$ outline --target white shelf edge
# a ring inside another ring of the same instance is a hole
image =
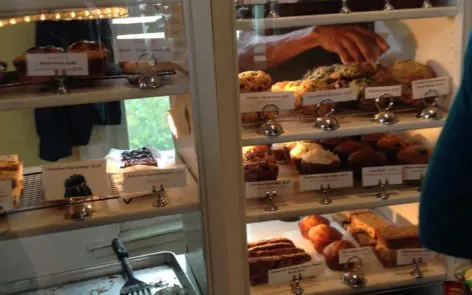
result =
[[[0,241],[59,232],[130,221],[140,219],[185,213],[194,211],[200,209],[198,185],[187,170],[187,186],[184,188],[179,188],[169,189],[167,193],[168,206],[161,208],[155,208],[151,205],[157,197],[152,195],[134,198],[130,204],[126,204],[120,199],[116,199],[93,202],[91,203],[96,211],[93,217],[85,221],[79,221],[67,220],[63,217],[66,212],[67,208],[48,208],[22,212],[14,214],[8,215],[6,219],[0,219]],[[1,231],[6,225],[9,229],[6,231]]]
[[[401,9],[390,11],[381,11],[355,12],[348,14],[329,14],[288,17],[282,17],[274,19],[254,19],[236,20],[236,29],[243,30],[251,30],[255,27],[276,28],[305,27],[319,25],[340,24],[365,22],[385,20],[422,18],[445,17],[452,17],[457,15],[457,6],[449,6],[447,7],[422,8],[410,9]]]
[[[85,90],[79,89],[71,89],[69,94],[63,95],[57,95],[53,93],[20,93],[6,97],[0,96],[0,111],[19,109],[48,107],[72,105],[118,101],[139,98],[155,97],[173,95],[184,94],[189,92],[189,88],[188,84],[173,84],[171,85],[166,85],[156,89],[139,89],[133,86],[116,86],[104,88],[97,87],[92,89]]]
[[[242,129],[242,145],[245,146],[249,145],[268,144],[295,141],[320,139],[360,135],[375,133],[383,133],[422,129],[435,128],[443,126],[446,118],[439,120],[423,120],[417,119],[415,114],[400,114],[398,123],[394,125],[382,125],[371,122],[370,117],[360,117],[356,119],[350,119],[350,122],[344,123],[342,117],[339,118],[341,126],[338,130],[329,132],[313,128],[313,123],[301,122],[281,122],[286,132],[280,136],[272,137],[268,137],[257,134],[255,129]]]
[[[354,192],[347,189],[332,193],[332,203],[328,205],[324,205],[319,202],[321,196],[319,192],[306,192],[277,197],[274,202],[278,207],[278,211],[270,212],[264,210],[265,204],[257,199],[246,200],[246,222],[250,223],[293,218],[304,215],[315,214],[328,214],[346,210],[365,209],[370,209],[387,206],[405,204],[419,202],[420,194],[416,188],[409,187],[407,188],[391,188],[392,196],[386,200],[377,199],[375,195],[377,191],[375,188],[361,189],[352,189]]]

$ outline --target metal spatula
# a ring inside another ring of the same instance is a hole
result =
[[[152,295],[152,286],[143,282],[139,280],[134,277],[133,271],[128,259],[129,255],[123,243],[120,239],[114,239],[111,244],[112,248],[121,264],[124,274],[127,280],[125,284],[120,291],[120,295]]]

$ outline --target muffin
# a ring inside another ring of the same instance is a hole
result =
[[[109,52],[105,45],[101,42],[91,41],[82,40],[74,43],[68,47],[67,53],[87,53],[88,63],[89,75],[94,76],[98,75],[102,75],[106,73],[107,67],[108,62]]]
[[[272,79],[269,74],[262,71],[246,71],[239,74],[240,93],[261,92],[270,90],[272,83]],[[260,113],[256,112],[249,112],[247,113],[241,113],[241,119],[243,123],[252,123],[260,121],[262,117]]]
[[[258,145],[254,146],[246,146],[242,148],[243,154],[243,159],[246,160],[250,160],[255,157],[257,157],[261,158],[266,156],[270,151],[269,147],[266,145]]]
[[[369,135],[365,135],[361,136],[361,141],[365,142],[372,146],[373,148],[377,148],[377,141],[379,141],[383,136],[384,138],[385,134],[367,134]]]
[[[337,271],[342,271],[346,270],[346,264],[343,264],[339,263],[339,252],[342,250],[346,249],[355,248],[355,247],[351,242],[344,240],[339,240],[333,242],[324,248],[323,253],[327,266],[332,270]]]
[[[277,180],[278,175],[279,171],[279,168],[274,157],[270,155],[266,155],[262,157],[256,157],[248,159],[243,162],[244,170],[244,178],[245,182],[269,181],[273,180]]]
[[[399,60],[394,63],[390,68],[391,75],[393,80],[397,83],[402,84],[402,96],[401,101],[406,104],[410,105],[421,106],[422,103],[421,100],[413,100],[412,93],[412,82],[418,80],[426,79],[430,79],[436,77],[436,76],[432,69],[428,66],[424,64],[411,60]]]
[[[372,149],[371,145],[365,142],[358,141],[352,140],[347,140],[338,145],[334,148],[334,153],[338,155],[340,159],[343,164],[346,164],[347,162],[348,157],[353,153],[359,150],[368,149]]]
[[[362,168],[367,167],[371,167],[384,166],[388,164],[387,156],[383,153],[379,151],[376,151],[372,149],[362,149],[364,150],[359,150],[351,154],[348,158],[348,164],[349,168],[353,170],[354,178],[358,180],[362,180]]]
[[[330,224],[329,220],[322,216],[318,215],[311,215],[303,217],[298,223],[298,227],[299,225],[300,232],[305,239],[308,239],[308,233],[310,229],[316,226],[323,224],[328,226]]]
[[[335,83],[329,83],[328,80],[303,80],[298,88],[299,88],[295,96],[295,111],[304,115],[317,116],[321,116],[329,112],[336,104],[332,103],[326,104],[321,104],[319,108],[315,105],[303,105],[303,95],[308,92],[314,92],[319,91],[336,89],[340,87]]]
[[[285,149],[285,144],[281,143],[277,143],[279,144],[272,144],[271,149],[270,148],[272,155],[276,158],[277,162],[286,163],[287,163],[287,159]]]
[[[337,172],[341,167],[341,163],[339,157],[333,153],[329,151],[322,149],[316,149],[307,152],[302,156],[301,161],[300,168],[299,172],[304,175],[313,174],[328,173]]]
[[[64,53],[64,49],[59,47],[51,46],[47,46],[41,47],[37,46],[31,48],[27,50],[21,55],[13,60],[13,64],[17,70],[18,76],[20,81],[31,83],[38,83],[49,80],[51,77],[29,76],[27,74],[27,54],[37,54],[60,53]],[[58,73],[61,74],[63,73]]]
[[[334,150],[334,148],[338,145],[339,145],[345,141],[346,141],[346,138],[342,137],[343,138],[335,138],[323,139],[319,141],[319,144],[324,148],[327,150]]]
[[[320,224],[310,229],[308,233],[308,238],[311,242],[313,244],[314,248],[317,252],[321,254],[326,246],[335,241],[342,239],[342,235],[339,231],[334,228],[324,224]]]
[[[402,165],[415,165],[428,164],[431,157],[431,150],[425,147],[418,145],[414,145],[405,148],[399,151],[397,155],[397,164]]]
[[[376,144],[379,150],[380,150],[386,154],[388,158],[389,163],[394,164],[396,161],[396,157],[398,152],[402,149],[412,144],[403,136],[397,135],[385,135],[378,140]]]
[[[290,153],[290,157],[289,159],[291,164],[299,171],[301,170],[301,159],[303,155],[307,152],[311,150],[318,149],[322,149],[322,148],[319,144],[313,143],[302,142],[298,142],[291,150]]]

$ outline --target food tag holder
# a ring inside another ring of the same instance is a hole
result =
[[[261,114],[265,121],[261,126],[257,132],[259,134],[264,135],[268,137],[278,136],[284,133],[283,127],[278,121],[277,119],[279,115],[279,109],[275,104],[270,104],[263,107]]]
[[[277,193],[274,189],[274,191],[265,193],[265,197],[260,199],[261,201],[261,202],[265,203],[266,206],[265,206],[264,210],[268,212],[274,212],[278,210],[278,206],[275,204],[274,199],[276,196],[277,198]]]
[[[340,13],[344,13],[347,14],[352,12],[348,5],[348,0],[342,0],[342,7],[340,11]]]
[[[434,90],[435,89],[431,89],[427,91],[423,100],[426,106],[417,116],[418,118],[426,120],[439,120],[443,118],[443,116],[440,107],[438,103],[440,99],[440,95],[439,95],[438,91]]]
[[[383,181],[379,177],[379,190],[376,195],[376,198],[383,200],[386,200],[390,198],[391,196],[391,194],[387,191],[387,187],[389,184],[389,182],[387,178]]]
[[[152,70],[147,69],[149,70],[140,69],[140,73],[137,77],[137,87],[141,89],[155,89],[160,87],[164,84],[163,83],[160,77]],[[138,61],[137,62],[139,68],[139,62],[144,60],[144,58],[151,58],[155,65],[157,64],[157,60],[154,55],[147,53],[143,53],[138,57]]]
[[[329,112],[317,118],[313,126],[314,128],[319,129],[326,131],[334,131],[338,129],[339,128],[339,124],[338,120],[334,117],[335,109],[335,107],[332,107]],[[333,103],[333,101],[329,99],[325,99],[316,105],[316,112],[319,116],[320,109],[322,104],[331,103]]]
[[[374,122],[384,125],[393,125],[397,123],[398,122],[398,118],[395,113],[394,114],[391,110],[394,104],[394,97],[391,95],[386,93],[375,99],[375,104],[379,112],[374,116],[373,121]],[[386,101],[389,103],[382,107],[382,103]]]
[[[62,74],[60,75],[58,70],[55,70],[54,81],[56,82],[56,86],[55,93],[58,95],[65,95],[69,93],[69,90],[66,84],[67,75],[66,70],[62,70]]]
[[[392,5],[390,0],[385,0],[384,11],[390,11],[395,10],[394,6]]]
[[[300,295],[303,294],[304,290],[301,286],[300,282],[302,279],[302,275],[300,274],[297,275],[293,275],[292,281],[290,285],[292,294],[296,295]]]
[[[363,266],[363,262],[361,258],[357,256],[354,256],[349,258],[346,264],[346,268],[347,272],[343,274],[342,279],[343,283],[353,289],[358,289],[364,287],[366,283],[366,280],[364,274]]]
[[[280,17],[275,8],[278,2],[277,0],[270,0],[268,1],[269,7],[269,12],[267,18],[278,18]]]
[[[332,203],[332,199],[330,197],[330,193],[332,190],[330,185],[329,184],[325,186],[323,185],[320,186],[320,192],[322,193],[322,197],[319,202],[324,205],[328,205]]]
[[[152,206],[156,208],[162,208],[168,205],[167,197],[167,193],[164,187],[165,186],[161,184],[159,190],[157,190],[156,186],[153,186],[152,194],[155,194],[157,198],[156,199],[153,203]]]
[[[83,221],[84,221],[91,218],[95,215],[95,211],[94,211],[92,206],[90,203],[86,202],[87,198],[85,197],[72,197],[68,199],[67,211],[64,216],[66,220]]]
[[[429,9],[427,8],[432,8],[433,6],[430,0],[424,0],[423,3],[422,8]]]
[[[423,273],[421,269],[421,265],[423,262],[422,258],[420,257],[418,258],[413,258],[413,263],[414,269],[409,273],[411,277],[412,277],[418,280],[423,278]]]

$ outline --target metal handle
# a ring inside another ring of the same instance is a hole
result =
[[[262,108],[261,116],[262,114],[263,119],[267,121],[277,119],[279,114],[279,109],[276,105],[272,104],[269,104],[265,106]]]
[[[390,194],[387,191],[386,186],[390,184],[389,183],[388,179],[385,179],[383,183],[381,178],[380,180],[379,178],[379,191],[376,195],[377,198],[384,200],[386,200],[390,198]]]
[[[300,274],[297,275],[299,276],[293,275],[291,286],[292,288],[292,294],[296,295],[300,295],[303,294],[304,291],[302,287],[301,286],[300,282],[302,279],[302,275]]]
[[[329,184],[326,187],[323,185],[320,186],[320,191],[322,192],[323,196],[321,200],[320,201],[321,204],[326,205],[333,203],[329,196],[330,191],[331,193],[331,188]]]
[[[324,117],[330,117],[334,115],[335,111],[335,107],[332,107],[327,114],[321,115],[320,112],[321,105],[330,103],[335,104],[333,103],[335,102],[330,99],[325,99],[321,101],[316,105],[315,113],[316,111],[317,116]]]
[[[381,111],[390,111],[394,104],[394,97],[391,95],[387,93],[386,93],[375,99],[375,103],[378,110]],[[388,101],[388,104],[385,106],[387,107],[382,107],[381,104],[384,101]]]
[[[437,105],[440,98],[440,95],[438,91],[434,89],[429,89],[425,94],[423,100],[425,105],[429,107]]]
[[[416,279],[420,279],[423,278],[423,273],[421,270],[421,265],[423,262],[422,258],[420,257],[417,259],[413,258],[413,262],[414,268],[410,273],[410,275]]]
[[[123,243],[120,239],[116,238],[112,240],[111,246],[116,256],[120,262],[122,266],[123,271],[127,278],[132,278],[134,277],[132,268],[130,264],[128,259],[129,255],[128,252]]]

